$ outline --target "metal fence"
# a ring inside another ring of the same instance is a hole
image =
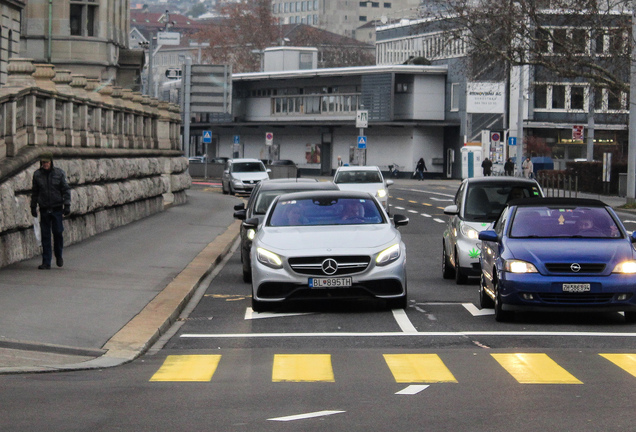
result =
[[[540,185],[546,197],[563,197],[574,198],[578,197],[578,176],[567,175],[555,173],[541,173],[536,176],[536,179]]]

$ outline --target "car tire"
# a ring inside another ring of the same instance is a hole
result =
[[[222,193],[226,195],[228,194],[228,192],[225,187],[225,185],[222,181]]]
[[[231,195],[235,195],[235,192],[233,188],[231,182],[228,186],[229,190],[229,194]]]
[[[634,311],[625,311],[624,314],[626,323],[636,323],[636,312]]]
[[[453,268],[451,265],[450,260],[450,256],[447,255],[445,242],[443,240],[443,246],[442,250],[443,254],[442,259],[442,275],[444,279],[452,279],[455,277],[455,273]]]
[[[457,251],[455,248],[455,280],[457,285],[461,285],[466,283],[468,278],[467,277],[465,273],[461,270],[461,268]]]
[[[246,283],[251,283],[252,279],[251,266],[249,259],[247,259],[243,261],[242,268],[242,273],[243,281]]]
[[[479,298],[480,304],[481,309],[487,308],[492,309],[494,306],[494,302],[492,298],[486,293],[485,286],[485,278],[483,273],[480,278]]]
[[[395,299],[391,299],[387,300],[387,307],[392,310],[395,309],[406,309],[407,305],[407,296],[405,293],[405,295],[399,298]]]
[[[513,320],[514,316],[514,312],[510,311],[503,311],[501,297],[499,290],[499,285],[497,281],[493,281],[495,296],[494,306],[495,312],[495,320],[498,322],[508,322]]]

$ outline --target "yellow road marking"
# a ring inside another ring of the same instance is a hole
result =
[[[422,203],[423,205],[428,206],[432,206],[432,204],[428,203]]]
[[[331,355],[327,354],[275,354],[274,359],[272,378],[272,382],[335,382],[331,361]]]
[[[404,201],[404,198],[397,197],[396,199]]]
[[[161,367],[153,376],[149,381],[181,381],[204,382],[210,381],[217,368],[221,355],[169,355],[166,359]]]
[[[437,207],[437,209],[444,210],[445,207]]]
[[[581,384],[583,383],[560,366],[544,353],[516,353],[514,354],[491,354],[495,360],[515,378],[519,383],[526,384]]]
[[[458,382],[453,375],[436,354],[384,354],[384,358],[392,373],[397,383],[427,383]]]
[[[407,202],[414,203],[416,204],[417,202],[418,201],[410,200]]]
[[[600,355],[621,368],[632,375],[636,377],[636,354],[598,354]]]

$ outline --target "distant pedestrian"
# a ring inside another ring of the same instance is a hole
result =
[[[533,162],[532,162],[530,157],[527,157],[525,161],[522,164],[522,168],[524,177],[528,178],[532,178],[534,174],[533,173]]]
[[[340,167],[344,165],[344,164],[340,155],[338,155],[337,158],[337,166]]]
[[[508,158],[505,164],[504,165],[504,171],[506,176],[513,176],[514,174],[514,163],[513,163],[511,158]]]
[[[490,176],[492,172],[492,161],[489,160],[489,158],[485,158],[482,162],[481,166],[482,166],[484,176]]]
[[[63,216],[70,215],[71,195],[70,188],[67,181],[65,172],[61,169],[53,166],[53,153],[43,153],[40,158],[40,168],[33,173],[31,201],[30,205],[32,217],[37,217],[37,210],[39,206],[40,216],[40,224],[42,247],[42,263],[37,269],[50,269],[52,258],[52,240],[57,267],[63,267]]]
[[[419,181],[423,181],[424,177],[423,172],[427,170],[424,159],[420,158],[416,165],[416,167],[415,174]]]

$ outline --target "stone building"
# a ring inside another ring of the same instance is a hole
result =
[[[21,27],[21,15],[26,5],[25,1],[15,0],[0,0],[0,11],[2,18],[0,21],[0,84],[6,83],[7,77],[7,67],[9,58],[18,55],[19,51],[19,46]]]
[[[54,5],[48,0],[31,0],[26,4],[22,18],[22,30],[20,36],[20,57],[33,59],[37,63],[51,63],[61,70],[69,70],[76,74],[80,74],[128,88],[132,86],[131,80],[137,79],[143,60],[143,50],[139,49],[131,50],[128,45],[130,21],[129,16],[130,0],[56,0]]]

